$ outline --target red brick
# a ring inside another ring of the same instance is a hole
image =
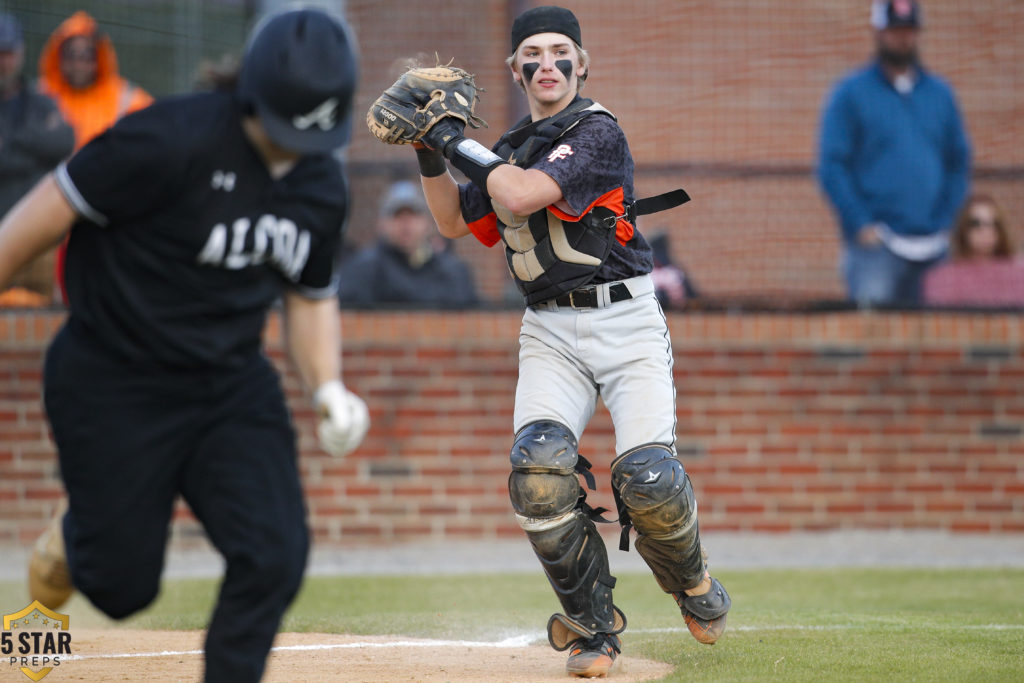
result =
[[[1018,440],[983,438],[977,425],[1019,423],[1024,410],[1018,387],[1024,365],[1024,323],[1016,316],[967,316],[837,313],[822,316],[689,314],[669,317],[676,344],[680,452],[700,498],[704,529],[779,532],[844,528],[973,529],[1021,533],[1024,447]],[[276,345],[270,352],[281,368],[300,434],[301,462],[315,538],[332,543],[366,543],[428,535],[432,538],[521,537],[507,498],[507,485],[518,312],[450,315],[377,313],[345,317],[346,369],[350,384],[369,400],[374,426],[360,450],[341,460],[320,452],[314,433],[315,418],[305,390]],[[45,523],[33,505],[51,505],[60,493],[54,456],[39,401],[39,372],[45,340],[36,340],[31,348],[0,349],[0,501],[0,529],[12,529],[6,537],[33,540]],[[581,452],[594,462],[600,489],[588,501],[611,507],[607,473],[614,449],[611,420],[601,405],[581,444]],[[999,344],[1015,350],[998,362],[966,363],[969,349]],[[809,340],[828,348],[864,348],[864,357],[827,359],[803,347]],[[371,467],[393,462],[411,466],[403,475],[371,475]],[[199,531],[184,507],[174,518],[190,538]],[[701,376],[702,365],[712,368],[714,377]]]

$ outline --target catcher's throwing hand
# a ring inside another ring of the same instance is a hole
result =
[[[462,122],[458,133],[467,125],[476,128],[487,125],[475,112],[481,89],[476,87],[473,75],[457,67],[437,66],[410,68],[371,105],[366,118],[368,128],[375,137],[388,144],[409,144],[417,142],[438,122],[447,119],[446,123]]]
[[[334,456],[343,456],[355,449],[362,441],[369,427],[369,413],[365,402],[356,395],[345,388],[341,381],[334,380],[322,384],[314,393],[314,403],[320,416],[318,428],[318,436],[323,449]]]

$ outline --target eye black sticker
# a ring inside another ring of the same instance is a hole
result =
[[[527,62],[522,65],[523,74],[526,79],[527,83],[531,83],[536,72],[540,66],[539,62]]]

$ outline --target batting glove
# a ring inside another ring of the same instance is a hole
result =
[[[359,397],[345,388],[340,380],[332,380],[321,385],[314,394],[314,403],[319,414],[318,436],[323,449],[334,456],[343,456],[355,449],[362,441],[369,427],[369,413],[365,402]]]

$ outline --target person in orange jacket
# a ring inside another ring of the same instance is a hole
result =
[[[154,100],[150,94],[120,75],[114,46],[109,37],[101,32],[96,21],[86,12],[78,11],[66,20],[51,34],[40,56],[39,67],[39,90],[53,98],[64,117],[75,131],[75,150],[105,130],[124,115],[147,106]],[[65,242],[59,247],[56,262],[56,279],[64,300],[64,272]]]

